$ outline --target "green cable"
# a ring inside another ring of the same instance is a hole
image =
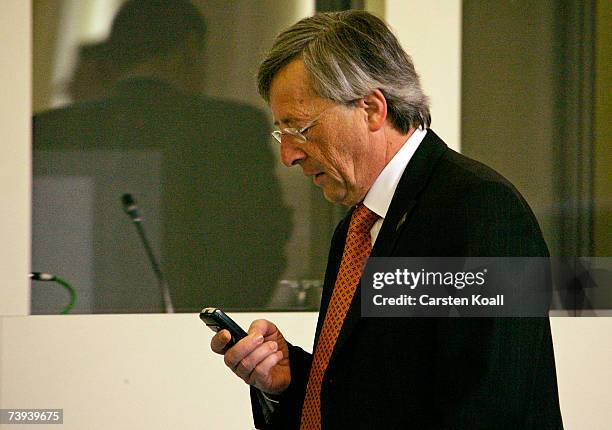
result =
[[[66,281],[59,277],[55,276],[53,280],[64,287],[69,291],[70,297],[70,301],[68,305],[62,310],[61,314],[67,314],[71,311],[74,306],[76,302],[76,292],[73,287],[69,285]]]
[[[77,295],[75,290],[68,282],[61,278],[57,276],[47,273],[37,272],[33,272],[28,275],[34,281],[40,281],[47,282],[52,281],[57,283],[61,285],[69,291],[70,297],[70,301],[68,305],[62,310],[60,314],[67,314],[71,311],[74,306],[76,302]]]

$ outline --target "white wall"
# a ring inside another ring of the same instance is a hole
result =
[[[454,150],[460,150],[461,132],[461,49],[462,15],[461,0],[432,0],[425,2],[414,0],[387,0],[384,6],[384,17],[399,39],[404,48],[412,58],[417,72],[420,76],[424,91],[431,99],[432,129]]]
[[[216,355],[208,348],[212,333],[199,319],[197,314],[143,315],[98,315],[3,317],[0,321],[0,408],[45,408],[64,409],[64,429],[82,430],[131,429],[243,429],[252,428],[248,387],[224,366],[222,357]],[[312,344],[316,319],[316,313],[277,313],[266,316],[279,324],[288,339],[308,349]],[[260,315],[252,314],[231,315],[245,328]]]
[[[570,430],[606,430],[612,427],[612,362],[612,317],[582,318],[559,317],[551,319],[561,408],[565,429]]]
[[[30,257],[30,151],[30,109],[31,67],[30,62],[31,44],[30,22],[31,8],[28,1],[18,0],[3,0],[0,18],[0,56],[2,60],[0,70],[0,146],[0,280],[0,315],[24,315],[29,313],[29,281],[26,277],[29,271]]]
[[[224,367],[222,358],[211,352],[208,346],[211,333],[194,313],[174,315],[131,315],[3,317],[0,321],[0,408],[63,408],[65,429],[185,429],[252,429],[247,387]],[[562,412],[566,429],[593,430],[608,430],[612,421],[612,411],[609,407],[612,397],[612,318],[559,318],[552,318],[552,325]],[[311,345],[316,319],[316,313],[278,313],[265,315],[255,314],[238,314],[233,317],[246,328],[254,318],[264,316],[276,322],[290,340],[309,349]]]

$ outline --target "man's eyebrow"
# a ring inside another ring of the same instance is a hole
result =
[[[283,118],[280,120],[275,120],[273,124],[277,127],[280,127],[281,125],[282,124],[290,126],[294,125],[296,121],[296,119],[290,116]]]

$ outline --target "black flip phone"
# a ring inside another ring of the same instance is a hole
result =
[[[232,346],[241,339],[248,335],[235,321],[234,321],[221,310],[222,309],[208,307],[202,310],[200,314],[200,318],[209,328],[215,332],[217,332],[223,329],[227,329],[230,333],[232,337],[228,344],[228,348]]]

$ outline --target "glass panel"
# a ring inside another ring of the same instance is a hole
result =
[[[314,1],[242,1],[202,0],[194,2],[207,27],[202,36],[198,15],[177,7],[160,19],[158,10],[126,12],[111,31],[113,20],[123,0],[34,0],[33,243],[32,269],[56,275],[74,287],[78,297],[72,313],[164,312],[161,288],[136,224],[125,212],[120,199],[128,192],[134,197],[142,218],[141,227],[160,266],[176,312],[196,312],[205,306],[219,306],[228,310],[275,309],[300,309],[317,307],[326,259],[328,241],[339,214],[297,169],[286,169],[278,162],[278,146],[270,142],[271,119],[266,106],[258,96],[254,76],[260,60],[278,31],[314,11]],[[32,281],[32,313],[60,313],[70,298],[58,285]]]

